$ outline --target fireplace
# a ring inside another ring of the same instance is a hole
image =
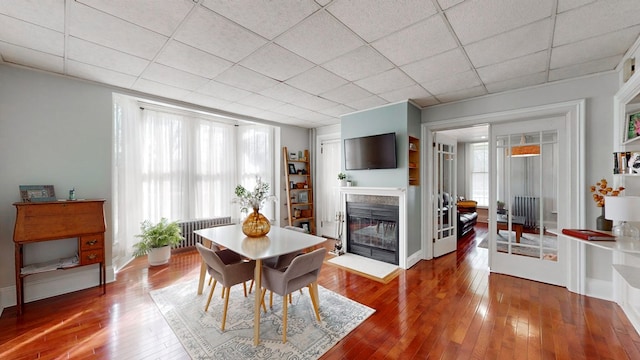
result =
[[[347,251],[359,255],[397,265],[399,264],[399,207],[395,205],[373,203],[353,202],[346,202],[347,238]]]

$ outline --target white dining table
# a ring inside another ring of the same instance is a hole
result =
[[[231,250],[249,259],[256,261],[254,273],[255,291],[254,318],[254,345],[259,345],[261,293],[261,280],[262,260],[268,258],[306,249],[323,243],[326,239],[318,236],[274,226],[270,230],[266,236],[257,238],[247,236],[243,233],[241,223],[198,230],[194,232],[202,237],[204,246],[211,247],[211,242]],[[202,294],[206,273],[206,265],[203,260],[201,268],[197,294]]]

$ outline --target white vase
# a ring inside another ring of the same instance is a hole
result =
[[[343,187],[347,185],[347,180],[339,180],[339,186]]]
[[[171,255],[171,246],[165,246],[160,248],[153,248],[148,254],[148,261],[149,265],[153,266],[162,265],[168,263]]]

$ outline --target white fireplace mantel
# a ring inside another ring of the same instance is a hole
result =
[[[407,227],[406,204],[406,188],[378,187],[340,187],[340,199],[343,213],[346,214],[346,201],[347,195],[364,195],[398,197],[399,217],[398,232],[399,240],[399,252],[398,256],[399,262],[398,266],[403,269],[407,269]],[[342,236],[342,242],[347,252],[346,231]]]

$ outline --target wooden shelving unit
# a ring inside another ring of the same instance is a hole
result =
[[[306,224],[309,233],[315,234],[314,197],[312,183],[309,150],[304,150],[302,159],[297,154],[294,160],[290,155],[287,147],[283,147],[284,171],[286,182],[286,188],[287,200],[285,205],[287,208],[287,220],[289,225],[304,228]],[[295,173],[291,172],[295,169]]]
[[[420,139],[410,136],[409,137],[408,162],[408,171],[409,185],[413,185],[417,186],[420,185]]]

